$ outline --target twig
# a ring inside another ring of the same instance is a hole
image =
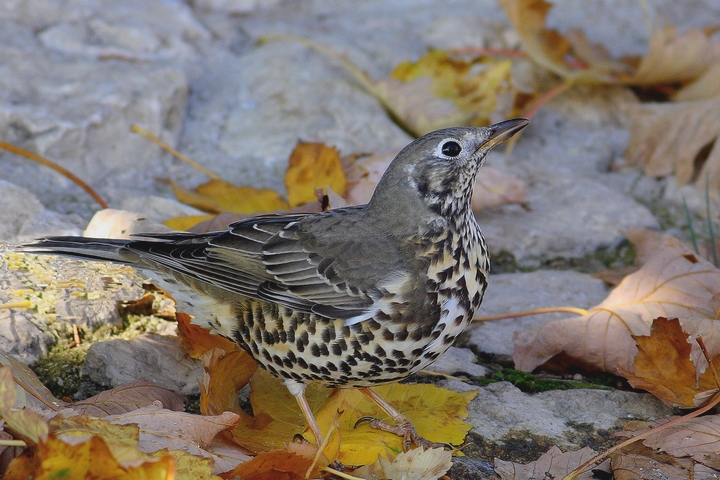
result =
[[[573,307],[549,307],[547,308],[543,308],[497,315],[477,316],[473,318],[473,322],[480,322],[500,320],[504,319],[535,315],[549,313],[555,313],[559,312],[566,313],[573,313],[583,316],[589,315],[589,311],[584,309]]]
[[[211,178],[217,180],[221,179],[218,175],[212,172],[188,157],[182,154],[165,143],[155,136],[150,133],[146,130],[132,123],[131,127],[131,131],[142,136],[156,144],[164,150],[170,153],[179,159],[185,162],[194,168],[200,171]]]
[[[108,204],[89,186],[78,177],[63,167],[38,155],[26,150],[4,142],[0,142],[0,148],[1,148],[34,161],[54,170],[72,181],[84,190],[104,209],[108,208]]]

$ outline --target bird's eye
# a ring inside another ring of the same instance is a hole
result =
[[[458,142],[452,141],[448,141],[443,144],[441,148],[441,152],[445,155],[449,157],[454,157],[458,156],[461,152],[462,148]]]

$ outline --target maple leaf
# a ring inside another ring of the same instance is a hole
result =
[[[274,450],[267,452],[261,452],[251,460],[238,466],[234,470],[222,476],[226,478],[238,477],[244,480],[272,480],[276,479],[293,480],[304,480],[307,478],[315,478],[319,476],[319,468],[311,468],[314,459],[301,456],[291,451],[281,450]]]
[[[683,329],[680,320],[660,317],[653,321],[650,336],[633,336],[638,345],[638,353],[635,358],[632,373],[620,369],[620,373],[626,378],[633,387],[647,390],[671,406],[690,408],[699,406],[707,396],[720,388],[712,374],[720,369],[720,356],[714,356],[711,369],[706,369],[701,376],[691,357],[691,345],[688,341],[689,335]],[[704,320],[709,323],[715,321],[708,319]]]
[[[206,368],[203,380],[200,386],[201,393],[200,406],[201,412],[205,415],[217,415],[227,411],[243,416],[248,415],[240,409],[237,392],[248,383],[258,367],[254,359],[247,353],[239,349],[228,352],[217,347],[204,353],[201,359]]]
[[[269,212],[288,209],[288,204],[276,191],[268,189],[260,189],[244,186],[236,186],[221,179],[213,179],[200,185],[193,190],[186,189],[171,180],[167,180],[179,201],[210,213],[230,212],[242,214]]]
[[[294,207],[316,201],[317,197],[315,193],[315,189],[324,189],[327,185],[341,196],[345,195],[347,183],[342,167],[338,151],[321,143],[311,143],[299,141],[290,156],[288,168],[285,175],[285,181],[289,206]]]
[[[644,445],[651,448],[666,452],[674,457],[691,457],[696,461],[712,468],[720,468],[720,457],[718,453],[720,449],[720,415],[707,415],[686,420],[651,435],[643,440]]]
[[[562,478],[576,468],[595,456],[596,454],[591,448],[587,447],[577,451],[563,452],[557,447],[553,446],[537,460],[524,465],[498,459],[494,463],[495,473],[503,480],[543,480],[549,478]],[[592,472],[585,472],[575,478],[583,480],[590,480],[594,478]]]
[[[521,370],[530,371],[560,355],[585,367],[613,372],[619,367],[627,371],[632,371],[632,363],[638,349],[632,335],[649,335],[651,322],[658,316],[688,318],[713,318],[715,313],[711,305],[713,297],[720,292],[720,270],[691,251],[677,245],[668,245],[658,251],[640,270],[627,276],[608,296],[603,302],[589,310],[588,315],[550,322],[536,328],[517,332],[514,337],[515,350],[513,357],[516,367]]]
[[[178,312],[176,317],[178,328],[178,335],[180,342],[189,356],[196,359],[200,358],[204,353],[215,348],[218,348],[226,352],[239,351],[240,347],[234,342],[217,334],[211,333],[212,331],[191,323],[192,317],[187,314]]]

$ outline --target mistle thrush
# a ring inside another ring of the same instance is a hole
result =
[[[139,268],[177,300],[179,309],[195,315],[194,321],[234,341],[254,357],[261,367],[282,379],[301,407],[319,446],[322,436],[304,394],[307,383],[318,382],[329,387],[355,387],[375,402],[394,420],[394,427],[375,420],[372,425],[403,435],[405,448],[425,442],[408,420],[369,388],[375,385],[401,380],[428,366],[445,352],[470,323],[484,296],[489,268],[488,249],[470,205],[475,178],[490,149],[528,125],[525,119],[512,119],[485,128],[463,127],[442,129],[422,136],[405,147],[390,164],[368,204],[331,210],[317,214],[266,214],[234,223],[222,232],[149,234],[129,240],[97,239],[81,237],[49,237],[19,248],[28,253],[68,255],[82,259],[125,263]]]

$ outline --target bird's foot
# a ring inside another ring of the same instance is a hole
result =
[[[413,424],[405,417],[396,420],[396,425],[391,425],[379,419],[370,417],[363,417],[356,422],[355,427],[363,423],[367,423],[371,428],[392,433],[399,436],[403,439],[403,451],[408,451],[414,445],[425,448],[442,448],[452,450],[454,446],[444,443],[433,442],[426,439],[419,434]]]

